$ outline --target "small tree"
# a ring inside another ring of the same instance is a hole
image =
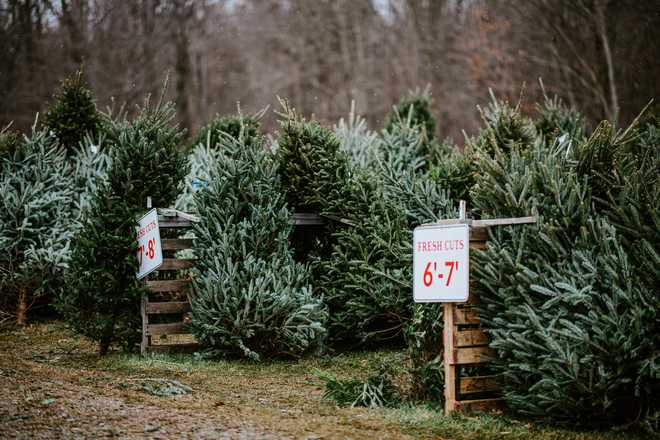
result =
[[[99,343],[100,355],[106,354],[111,344],[116,341],[131,349],[139,339],[139,299],[142,289],[136,279],[137,261],[135,254],[135,230],[137,217],[145,211],[146,197],[151,196],[156,206],[170,206],[181,188],[181,182],[187,171],[185,159],[178,146],[183,132],[174,123],[174,110],[172,104],[158,105],[152,109],[148,102],[134,120],[121,119],[107,122],[111,143],[112,164],[105,181],[91,199],[89,211],[84,215],[82,228],[73,241],[73,254],[67,278],[67,289],[62,291],[57,305],[74,329]]]
[[[235,115],[216,116],[210,123],[200,128],[193,141],[189,144],[189,148],[193,148],[201,144],[205,144],[210,148],[217,148],[221,141],[222,134],[227,134],[237,139],[244,136],[245,143],[249,144],[258,136],[260,121],[265,113],[265,109],[251,116],[245,116],[239,113]]]
[[[22,140],[13,134],[0,134],[0,144],[3,150],[0,154],[0,242],[0,286],[3,293],[2,303],[6,306],[14,305],[16,312],[16,322],[20,325],[26,324],[28,307],[39,297],[53,292],[68,261],[68,245],[74,230],[70,207],[73,199],[73,181],[71,169],[66,160],[64,150],[59,147],[56,139],[46,131],[35,126],[30,137]]]
[[[432,113],[432,105],[433,101],[431,95],[430,88],[428,87],[422,91],[418,90],[412,91],[402,98],[398,104],[394,105],[392,110],[388,113],[386,121],[386,130],[391,131],[395,126],[407,121],[409,125],[416,127],[421,131],[423,135],[424,143],[430,143],[436,140],[436,130],[437,124],[435,118]]]
[[[240,140],[226,135],[221,137],[219,161],[211,174],[209,186],[195,194],[197,207],[201,220],[195,227],[194,251],[198,258],[198,274],[193,279],[195,294],[192,301],[192,330],[199,341],[213,352],[220,354],[244,356],[254,360],[277,356],[299,356],[306,352],[319,349],[325,337],[327,313],[320,298],[314,296],[309,285],[309,273],[305,266],[295,262],[288,241],[291,230],[290,215],[280,188],[276,164],[257,138],[251,146]]]
[[[343,186],[349,171],[346,156],[340,150],[339,141],[332,131],[315,121],[307,121],[287,108],[285,119],[280,122],[279,148],[278,152],[279,166],[283,190],[286,196],[286,200],[291,208],[305,212],[319,212],[324,209],[329,201],[341,200],[342,196]]]
[[[95,136],[100,126],[101,119],[96,107],[93,97],[82,76],[80,70],[74,77],[66,79],[62,82],[60,89],[45,114],[45,124],[48,129],[52,130],[55,135],[68,154],[72,153],[87,134]]]

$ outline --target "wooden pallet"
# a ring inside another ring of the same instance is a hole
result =
[[[143,295],[141,303],[142,330],[141,353],[179,351],[191,351],[197,347],[197,342],[187,328],[186,322],[187,314],[190,310],[189,296],[191,292],[191,278],[172,279],[171,273],[184,269],[188,269],[194,267],[194,260],[174,258],[173,253],[180,250],[192,249],[192,239],[163,238],[161,242],[164,255],[163,263],[156,272],[148,276],[144,281],[149,291]],[[159,215],[159,227],[163,236],[163,229],[171,229],[184,230],[191,227],[195,221],[195,217],[175,211],[166,211],[165,215]]]
[[[490,341],[488,335],[480,328],[480,324],[475,308],[478,301],[478,296],[471,288],[470,297],[467,303],[445,303],[443,311],[444,315],[444,360],[445,382],[445,415],[457,411],[468,413],[497,410],[501,408],[501,401],[498,397],[499,388],[496,377],[482,373],[489,361],[496,354],[488,345]],[[488,227],[470,226],[470,249],[485,249],[488,234]],[[464,374],[465,368],[471,372],[470,377]]]

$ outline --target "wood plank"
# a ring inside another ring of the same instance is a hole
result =
[[[469,238],[470,242],[484,242],[488,240],[489,236],[488,227],[470,227]]]
[[[151,336],[155,335],[172,334],[185,334],[190,332],[187,327],[182,321],[177,323],[159,324],[151,324],[147,325],[146,334]]]
[[[292,223],[295,225],[322,225],[326,224],[326,220],[319,215],[314,213],[294,213]]]
[[[190,228],[195,223],[185,220],[173,220],[164,218],[162,221],[159,218],[159,228]]]
[[[168,208],[160,209],[159,207],[158,211],[159,217],[159,222],[162,218],[164,221],[177,220],[177,221],[184,220],[194,222],[200,222],[200,217],[196,215],[188,213],[183,212],[175,209]]]
[[[495,357],[495,351],[487,346],[477,346],[479,347],[460,348],[456,348],[455,365],[478,364],[488,363],[490,358]]]
[[[156,292],[182,292],[189,291],[191,287],[191,279],[179,279],[177,280],[151,280],[147,281],[147,285],[151,291]]]
[[[161,244],[163,250],[177,250],[192,249],[193,245],[192,239],[162,239]]]
[[[161,335],[152,337],[151,346],[161,345],[177,345],[196,344],[197,342],[193,334],[187,333],[183,334],[175,334]]]
[[[527,217],[506,218],[494,219],[484,219],[480,220],[466,219],[441,219],[431,223],[422,224],[421,226],[448,225],[461,224],[466,224],[477,227],[502,226],[524,224],[532,224],[537,222],[537,216],[529,216]]]
[[[186,269],[194,267],[196,260],[190,259],[163,258],[163,264],[156,270],[160,271],[177,270]]]
[[[457,402],[457,408],[460,412],[464,413],[485,412],[500,411],[503,407],[503,403],[502,399],[498,398],[488,399],[466,400]]]
[[[451,303],[445,303],[443,307],[443,318],[444,326],[443,330],[444,360],[444,375],[445,385],[444,390],[445,404],[444,411],[446,416],[455,410],[456,398],[456,379],[455,357],[456,351],[454,345],[455,340],[454,335],[455,330],[454,315],[453,309],[456,307]]]
[[[501,226],[523,224],[532,224],[537,222],[537,216],[529,216],[527,217],[506,218],[492,219],[472,220],[472,226],[478,227],[489,226]]]
[[[149,344],[149,338],[146,334],[146,330],[148,323],[148,318],[146,310],[148,303],[148,298],[147,294],[142,294],[141,299],[141,305],[140,310],[141,308],[142,330],[142,334],[140,348],[141,354],[144,354]]]
[[[459,325],[472,324],[479,324],[480,322],[476,312],[476,308],[470,307],[460,308],[456,307],[454,310],[455,318],[455,324]]]
[[[470,241],[469,246],[470,249],[473,250],[483,250],[487,248],[487,244],[486,242],[476,241]]]
[[[494,391],[499,390],[499,386],[497,380],[497,376],[476,376],[472,377],[460,377],[460,393],[465,394],[479,392],[483,392]]]
[[[172,301],[170,302],[151,302],[147,303],[146,308],[146,313],[151,314],[165,314],[182,313],[190,311],[191,307],[189,301]]]
[[[455,334],[455,343],[456,347],[463,347],[483,345],[487,345],[490,341],[489,337],[483,330],[479,329],[469,329],[471,330],[457,331]]]
[[[171,344],[156,345],[152,345],[147,348],[147,352],[152,353],[167,353],[171,352],[192,353],[198,348],[198,344],[177,344],[169,345]]]

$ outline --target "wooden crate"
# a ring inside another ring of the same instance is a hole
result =
[[[162,238],[161,244],[164,254],[163,263],[157,271],[145,278],[145,283],[149,291],[143,295],[141,303],[142,331],[141,353],[155,352],[190,351],[197,347],[197,343],[194,337],[189,331],[186,324],[187,314],[190,310],[189,296],[192,292],[190,277],[174,278],[172,274],[180,270],[192,268],[195,260],[174,258],[173,254],[178,251],[192,249],[192,239]],[[190,228],[195,220],[194,216],[170,210],[159,216],[159,227],[161,231],[161,237],[166,234],[164,230],[176,229],[178,235],[183,235],[186,229]]]
[[[467,303],[445,303],[443,308],[444,318],[444,360],[445,382],[445,415],[456,411],[467,412],[476,412],[498,410],[501,406],[497,377],[483,373],[490,359],[496,354],[488,345],[490,341],[488,336],[480,327],[479,319],[476,313],[475,306],[479,301],[478,294],[471,286],[470,297]],[[485,249],[488,236],[488,228],[470,226],[470,249]],[[464,374],[467,369],[471,375]]]

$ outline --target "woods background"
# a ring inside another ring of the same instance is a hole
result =
[[[171,1],[147,0],[0,0],[0,128],[13,121],[13,128],[24,130],[34,122],[34,113],[44,109],[61,79],[82,68],[100,106],[141,103],[145,95],[159,91],[168,72],[170,77],[169,97],[176,101],[179,121],[192,132],[216,114],[235,112],[238,101],[246,114],[276,103],[276,96],[287,97],[298,110],[331,124],[347,114],[352,100],[356,100],[357,110],[373,124],[380,124],[393,103],[409,89],[431,85],[438,122],[438,135],[463,143],[463,129],[469,134],[477,128],[480,116],[475,106],[488,100],[488,87],[498,95],[516,102],[522,93],[524,110],[542,94],[538,79],[542,77],[547,92],[558,95],[579,108],[591,122],[606,118],[620,125],[628,123],[651,98],[660,96],[660,2],[652,0],[499,0],[231,0]],[[271,112],[263,123],[270,129],[275,120]]]

